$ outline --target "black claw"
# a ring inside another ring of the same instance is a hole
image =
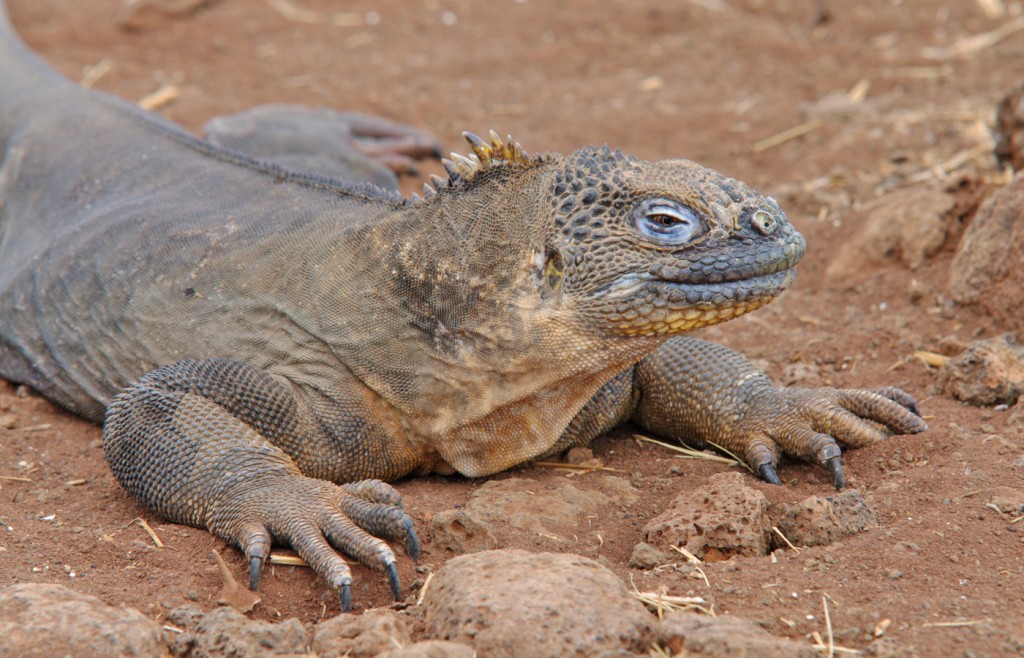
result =
[[[830,472],[835,489],[840,490],[845,487],[845,478],[840,457],[834,457],[826,460],[825,464]]]
[[[255,591],[257,590],[260,582],[263,562],[262,558],[258,556],[254,556],[250,558],[249,586],[250,590]]]
[[[411,519],[406,519],[405,526],[406,533],[405,548],[408,555],[413,561],[418,561],[420,554],[420,544]]]
[[[401,585],[397,569],[395,563],[391,563],[386,566],[387,575],[392,592],[394,600],[400,600],[401,592]]]
[[[339,589],[339,604],[342,612],[350,612],[352,608],[352,603],[351,588],[349,584],[344,584]]]
[[[758,468],[758,475],[764,480],[774,485],[782,485],[783,483],[779,477],[774,467],[771,463],[763,463]]]

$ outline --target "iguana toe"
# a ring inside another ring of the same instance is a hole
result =
[[[839,455],[826,461],[826,466],[830,472],[835,489],[840,490],[845,487],[845,478],[842,467],[841,458]]]
[[[333,588],[342,591],[351,586],[352,580],[351,569],[344,559],[339,555],[332,544],[336,542],[336,538],[330,530],[320,528],[307,517],[300,519],[284,533],[276,533],[291,546],[313,571],[325,579]],[[376,568],[381,569],[383,565],[370,564]],[[331,541],[324,537],[326,533]]]
[[[351,586],[348,582],[339,589],[339,607],[342,612],[350,612],[352,608]]]
[[[763,480],[771,484],[778,485],[782,485],[783,483],[779,477],[774,466],[770,463],[763,463],[757,469],[757,475]]]
[[[240,533],[239,544],[250,564],[249,588],[254,591],[258,589],[263,566],[269,557],[272,543],[271,535],[261,523],[252,523]]]
[[[261,577],[264,560],[259,557],[252,557],[249,562],[250,566],[249,581],[249,588],[253,591],[257,591]]]
[[[907,393],[893,386],[879,391],[852,389],[815,389],[807,394],[818,400],[808,400],[816,428],[820,431],[833,436],[845,447],[859,447],[876,443],[896,434],[914,434],[927,430],[927,424],[918,413],[916,400]]]
[[[351,495],[342,499],[343,510],[359,527],[374,536],[379,536],[391,541],[402,542],[408,555],[414,560],[418,560],[420,547],[413,520],[403,509],[401,497],[393,487],[379,480],[365,480],[360,482],[342,485],[342,489]]]
[[[400,580],[395,563],[392,563],[386,566],[387,575],[392,592],[393,597],[397,602],[401,597],[401,589]]]
[[[922,431],[928,427],[920,418],[921,414],[916,399],[910,394],[896,387],[890,386],[876,389],[872,392],[896,402],[914,414],[923,425],[923,429],[917,431]]]
[[[780,453],[821,464],[829,470],[833,484],[837,490],[846,486],[841,461],[841,448],[833,437],[813,430],[808,427],[788,427],[786,433],[779,436],[778,442],[763,438],[755,439],[748,444],[744,452],[748,463],[760,478],[772,484],[783,484],[777,473],[776,468]]]

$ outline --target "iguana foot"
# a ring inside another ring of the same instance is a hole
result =
[[[352,143],[365,155],[387,166],[397,174],[417,174],[415,161],[442,157],[442,145],[434,135],[408,125],[372,116],[355,113],[344,113],[337,116],[336,120],[345,122],[352,134]]]
[[[776,469],[783,455],[816,462],[828,469],[836,489],[846,486],[841,459],[842,449],[870,445],[896,434],[914,434],[928,429],[912,395],[892,386],[875,390],[821,388],[807,389],[778,387],[743,356],[720,345],[682,336],[667,342],[637,365],[634,380],[640,396],[632,419],[653,432],[700,446],[713,445],[745,460],[757,476],[773,484],[782,484]]]
[[[342,179],[354,183],[369,182],[390,190],[398,190],[396,174],[416,174],[415,160],[441,156],[441,144],[434,135],[407,125],[358,113],[341,113],[326,109],[287,105],[264,105],[230,116],[213,118],[204,128],[206,139],[216,145],[246,154],[261,162],[271,162],[291,170]]]
[[[774,484],[781,484],[776,469],[780,453],[819,463],[828,469],[835,489],[846,486],[841,457],[842,448],[854,448],[874,444],[896,434],[913,434],[927,430],[927,425],[919,414],[916,400],[909,394],[895,387],[874,390],[819,388],[813,389],[779,388],[757,400],[751,415],[742,425],[747,425],[730,443],[745,459],[759,477]]]
[[[400,599],[401,589],[394,553],[385,540],[402,542],[411,558],[418,559],[419,543],[411,518],[404,512],[400,495],[390,486],[375,479],[339,486],[318,479],[289,475],[262,478],[229,496],[211,512],[210,531],[243,549],[250,566],[249,587],[256,590],[273,540],[289,545],[321,576],[339,592],[339,602],[343,611],[350,611],[352,574],[349,566],[337,551],[342,551],[362,563],[386,573],[395,599]]]

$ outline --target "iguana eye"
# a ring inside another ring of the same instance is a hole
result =
[[[692,239],[700,229],[701,223],[697,215],[692,209],[670,200],[664,199],[646,200],[634,209],[634,220],[636,228],[644,236],[658,242],[668,244],[682,244]]]

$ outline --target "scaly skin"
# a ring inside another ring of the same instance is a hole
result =
[[[0,14],[0,375],[32,386],[61,406],[104,424],[104,446],[115,477],[143,504],[171,520],[208,529],[246,552],[255,589],[272,542],[289,544],[351,604],[351,572],[337,550],[386,573],[397,598],[400,592],[391,541],[401,541],[415,559],[419,542],[397,492],[381,481],[431,471],[483,476],[573,445],[583,445],[628,417],[667,437],[720,445],[746,457],[764,479],[777,482],[776,461],[783,454],[820,461],[842,486],[839,444],[854,446],[925,428],[909,395],[891,388],[883,392],[777,389],[738,354],[676,334],[739,316],[769,302],[791,283],[805,244],[773,199],[685,159],[648,163],[605,148],[583,148],[570,155],[530,156],[510,140],[467,137],[474,153],[445,162],[450,174],[411,202],[375,186],[293,171],[191,138],[167,122],[112,98],[63,82],[20,46]],[[394,127],[383,127],[385,152],[413,152],[389,140]],[[309,124],[292,131],[284,116],[285,151]],[[242,138],[231,148],[255,150],[257,144]]]

